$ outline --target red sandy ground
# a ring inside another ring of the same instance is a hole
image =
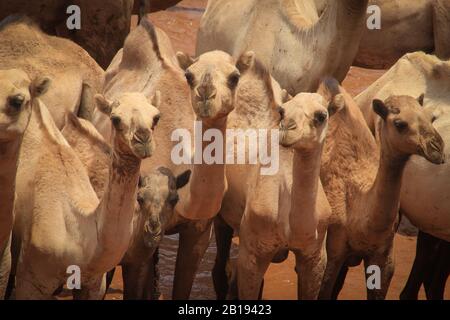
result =
[[[176,51],[183,51],[192,55],[195,53],[196,34],[202,12],[198,10],[186,10],[182,8],[194,8],[201,9],[205,7],[206,1],[202,0],[186,0],[181,2],[175,10],[155,13],[151,15],[151,19],[154,24],[164,30],[171,38]],[[295,260],[291,254],[283,264],[271,264],[265,278],[264,299],[296,299],[297,293],[297,279],[294,269]],[[389,299],[398,299],[409,274],[415,254],[416,238],[397,235],[395,239],[395,246],[396,268],[387,297]],[[370,70],[358,68],[352,68],[344,82],[344,86],[353,96],[361,92],[383,74],[383,70]],[[366,299],[366,293],[363,265],[350,269],[346,279],[345,285],[339,297],[341,299]],[[113,281],[112,289],[106,299],[122,299],[122,283],[119,269]],[[448,281],[445,298],[450,300],[450,281]],[[423,288],[420,294],[421,299],[425,298]]]

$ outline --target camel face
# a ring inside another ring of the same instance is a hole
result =
[[[191,89],[191,95],[193,110],[200,119],[218,119],[227,116],[233,109],[236,88],[239,82],[240,74],[231,56],[221,51],[212,51],[204,54],[190,64],[184,64],[186,77],[188,83]]]
[[[301,93],[288,102],[284,104],[281,108],[282,119],[280,123],[280,144],[286,147],[292,147],[296,149],[312,149],[322,144],[326,135],[327,122],[328,118],[328,113],[324,100],[321,95],[313,93]]]
[[[391,96],[384,102],[377,100],[372,101],[374,110],[383,120],[382,128],[389,143],[393,148],[400,151],[404,156],[415,155],[419,155],[431,162],[435,164],[441,164],[445,162],[444,145],[443,139],[432,125],[432,115],[424,111],[422,107],[423,101],[423,95],[417,100],[409,96]]]
[[[175,206],[178,203],[179,197],[177,190],[181,188],[188,183],[191,171],[189,170],[176,177],[173,174],[168,168],[160,167],[157,172],[140,178],[139,183],[139,189],[137,197],[141,214],[144,214],[144,244],[150,248],[158,246],[163,236],[166,225],[173,215]]]
[[[14,69],[9,70],[0,70],[0,141],[11,141],[16,139],[24,133],[29,121],[31,113],[31,93],[32,87],[31,82],[26,73],[20,70]]]
[[[153,137],[153,132],[160,118],[160,113],[158,109],[160,102],[160,95],[158,91],[152,98],[150,103],[142,93],[126,93],[119,96],[118,99],[112,102],[100,95],[96,95],[97,107],[104,113],[110,116],[115,135],[115,142],[123,152],[133,154],[140,159],[144,159],[151,156],[155,148],[155,143]]]

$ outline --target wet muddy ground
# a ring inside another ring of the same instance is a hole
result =
[[[151,14],[150,19],[154,24],[165,31],[171,37],[175,51],[183,51],[191,55],[195,54],[196,33],[199,25],[199,21],[203,13],[206,2],[205,0],[184,0],[177,6],[166,11]],[[265,276],[265,286],[263,294],[263,299],[296,299],[297,293],[297,278],[294,268],[295,260],[291,254],[283,264],[272,264]],[[405,284],[411,268],[415,253],[416,238],[397,235],[395,239],[395,256],[396,260],[395,271],[387,297],[389,299],[398,299],[399,295]],[[176,235],[165,239],[160,250],[160,261],[162,293],[165,299],[170,299],[173,279],[174,265],[178,243]],[[215,256],[215,244],[213,239],[209,248],[203,260],[192,290],[191,299],[215,299],[210,272],[212,268]],[[370,70],[352,67],[344,83],[345,88],[353,95],[357,95],[382,75],[385,71],[379,70]],[[366,293],[363,265],[350,269],[343,289],[339,297],[341,299],[366,299]],[[115,274],[112,286],[107,295],[107,299],[122,299],[122,283],[120,269]],[[450,281],[447,281],[446,299],[450,299]],[[424,299],[424,291],[421,289],[420,298]],[[233,254],[237,254],[237,249],[234,245]]]

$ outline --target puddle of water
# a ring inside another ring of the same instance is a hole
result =
[[[212,281],[211,271],[213,267],[216,255],[216,243],[213,235],[208,248],[198,270],[191,293],[190,299],[200,300],[203,299],[215,299],[216,297]],[[166,299],[171,297],[172,293],[172,288],[174,276],[174,271],[178,245],[178,234],[175,235],[165,236],[160,247],[160,286],[161,292]],[[237,246],[233,244],[231,250],[231,259],[235,258],[237,255]]]

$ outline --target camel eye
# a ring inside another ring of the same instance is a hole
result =
[[[402,133],[403,132],[405,132],[408,128],[408,123],[404,121],[400,120],[396,119],[398,120],[394,120],[394,125],[398,131]]]
[[[120,130],[121,122],[121,118],[118,116],[114,115],[110,117],[112,118],[111,119],[112,123],[117,130]]]
[[[238,72],[234,72],[229,76],[228,81],[228,85],[231,89],[235,89],[237,86],[239,82],[240,78],[240,74]]]
[[[25,97],[21,94],[20,94],[10,97],[8,102],[11,107],[18,111],[20,110],[22,106],[25,99]]]
[[[138,202],[140,206],[143,206],[144,204],[144,197],[140,194],[138,194],[137,199]]]
[[[192,87],[194,86],[194,76],[190,71],[186,71],[185,74],[186,79],[189,85]]]
[[[157,115],[153,118],[152,129],[153,130],[159,122],[161,116],[159,114]]]

